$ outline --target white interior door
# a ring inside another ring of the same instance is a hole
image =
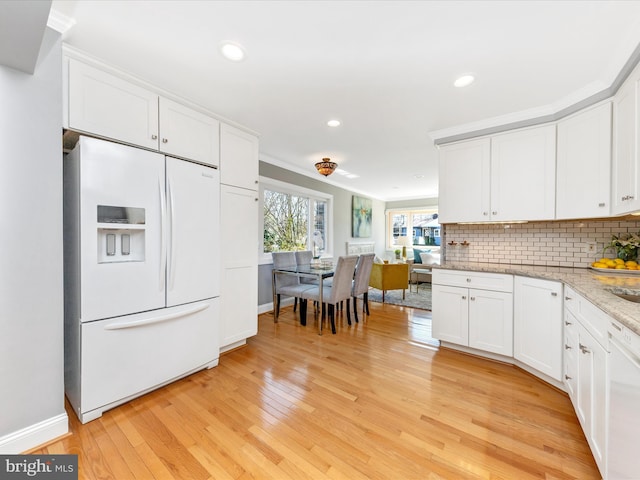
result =
[[[220,194],[219,171],[213,168],[173,158],[167,156],[166,161],[167,182],[168,240],[167,275],[167,306],[173,306],[195,301],[219,296],[220,261],[219,256],[219,234],[220,214],[219,210]]]
[[[81,322],[130,314],[164,307],[165,300],[164,251],[162,241],[162,206],[164,202],[164,156],[159,154],[92,138],[80,137],[80,148],[74,151],[80,156],[81,276]]]

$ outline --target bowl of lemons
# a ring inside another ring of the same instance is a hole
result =
[[[590,265],[590,268],[600,271],[605,271],[611,273],[619,273],[640,274],[640,265],[634,260],[625,261],[619,258],[602,258],[595,261]]]

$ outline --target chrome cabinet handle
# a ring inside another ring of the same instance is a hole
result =
[[[484,213],[483,211],[483,216],[488,216],[488,212],[486,210]]]
[[[466,282],[469,283],[471,282],[471,278],[466,278]]]
[[[462,298],[464,300],[466,300],[466,296],[463,295]]]
[[[565,377],[564,375],[565,380],[570,380],[573,378],[570,376],[565,374]]]
[[[497,215],[497,211],[492,211],[492,215]]]
[[[168,139],[167,138],[163,138],[162,141],[162,143],[166,143],[164,144],[168,143]]]
[[[564,297],[566,301],[572,300],[572,297],[566,296]]]
[[[606,203],[602,202],[598,204],[598,207],[605,207],[606,205]]]
[[[588,349],[588,347],[582,344],[579,344],[579,347],[581,351],[583,354],[588,354],[592,352]]]
[[[475,297],[470,297],[470,299],[471,301],[475,301]]]
[[[574,324],[571,322],[565,321],[565,325],[569,326]]]
[[[565,350],[570,350],[573,348],[569,345],[565,344]]]
[[[155,140],[159,137],[158,136],[154,134],[150,137],[154,140]]]
[[[557,297],[558,296],[557,292],[551,292],[551,296]]]

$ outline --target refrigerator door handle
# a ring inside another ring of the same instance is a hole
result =
[[[171,184],[171,178],[168,176],[168,200],[169,208],[170,226],[169,230],[170,234],[169,244],[170,244],[168,258],[169,265],[168,280],[168,286],[169,290],[173,290],[175,277],[175,272],[176,254],[177,250],[175,244],[176,240],[175,229],[176,218],[175,211],[175,203],[173,191]]]
[[[165,187],[161,177],[158,181],[159,185],[160,207],[161,216],[160,214],[160,239],[161,243],[160,252],[159,286],[160,291],[164,290],[165,286],[166,271],[166,258],[167,254],[166,249],[165,235],[166,214]]]
[[[209,303],[205,303],[194,306],[188,309],[157,316],[145,319],[121,322],[111,324],[104,327],[105,330],[118,330],[138,327],[142,326],[155,324],[196,313],[209,308]]]

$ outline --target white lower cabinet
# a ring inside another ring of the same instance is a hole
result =
[[[564,382],[573,404],[575,411],[600,472],[606,472],[607,419],[608,415],[607,395],[609,354],[607,328],[611,319],[600,310],[569,287],[566,287],[564,300],[565,334],[564,356],[565,370]]]
[[[511,357],[513,351],[512,334],[513,314],[512,275],[489,274],[478,272],[468,272],[433,270],[433,336],[439,340]],[[503,291],[487,290],[487,284]],[[455,285],[469,285],[486,288],[470,288]]]
[[[514,358],[557,381],[562,381],[562,333],[563,309],[562,294],[563,286],[560,282],[516,276],[514,280]]]

